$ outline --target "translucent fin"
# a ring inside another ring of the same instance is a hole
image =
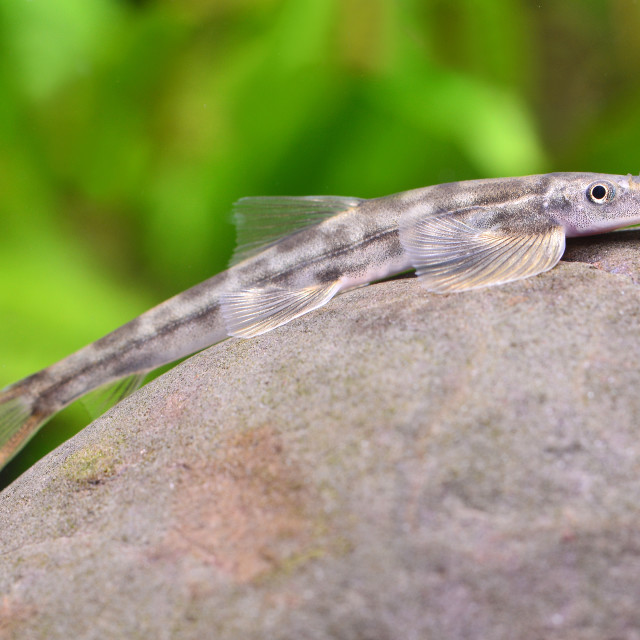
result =
[[[0,393],[0,469],[15,456],[15,455],[28,441],[49,416],[40,418],[34,415],[32,403],[28,396],[12,394],[13,389],[10,388]]]
[[[494,285],[525,278],[548,270],[558,262],[565,248],[565,237],[563,228],[550,219],[532,218],[528,220],[516,215],[508,217],[503,210],[475,208],[411,220],[400,220],[400,240],[423,284],[431,291],[440,292],[458,291]]]
[[[297,290],[290,290],[278,288],[263,288],[249,289],[225,295],[222,300],[222,311],[229,335],[246,338],[257,336],[284,324],[327,303],[340,289],[340,281],[333,281],[328,283],[310,286]]]
[[[82,397],[81,401],[93,419],[97,418],[123,399],[133,393],[141,387],[148,372],[134,374],[102,386],[94,390]]]
[[[231,260],[230,266],[252,256],[278,240],[310,226],[320,223],[326,219],[360,204],[363,199],[334,196],[307,196],[305,197],[249,197],[238,200],[233,207],[233,215],[237,233],[237,247]]]

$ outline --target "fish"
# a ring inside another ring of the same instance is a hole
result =
[[[342,292],[414,270],[420,283],[430,292],[448,294],[507,283],[546,272],[557,264],[565,250],[565,238],[603,233],[640,223],[640,177],[594,173],[552,173],[519,177],[471,180],[434,185],[371,199],[331,196],[242,197],[233,207],[238,243],[228,269],[173,297],[62,360],[0,391],[0,469],[14,456],[48,419],[78,398],[95,395],[98,407],[107,408],[138,388],[148,372],[232,337],[248,339],[272,330],[321,307]]]

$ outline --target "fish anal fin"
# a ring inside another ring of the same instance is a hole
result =
[[[421,217],[405,217],[400,224],[400,241],[421,281],[429,290],[442,293],[465,290],[499,284],[529,277],[543,272],[551,268],[560,260],[565,248],[565,236],[563,228],[550,218],[543,215],[525,216],[521,211],[510,211],[503,208],[474,207],[469,209]]]
[[[303,197],[269,196],[267,197],[248,197],[238,200],[233,206],[233,216],[237,234],[237,245],[229,266],[231,266],[258,253],[280,239],[359,205],[363,199],[350,197],[332,196],[307,196]]]
[[[97,418],[123,399],[133,393],[141,387],[148,372],[144,372],[133,374],[115,381],[101,386],[82,397],[81,401],[93,419]]]
[[[244,338],[251,338],[276,328],[327,303],[340,289],[340,281],[336,280],[293,290],[274,287],[252,288],[226,294],[222,300],[222,311],[229,335]]]

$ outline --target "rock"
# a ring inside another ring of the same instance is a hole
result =
[[[562,261],[580,262],[587,263],[608,272],[629,276],[636,284],[640,284],[640,253],[638,249],[640,245],[640,230],[625,230],[618,232],[612,233],[607,236],[596,239],[592,237],[576,238],[567,240],[567,247]]]
[[[177,638],[256,639],[565,639],[640,638],[640,347],[640,295],[638,262],[619,257],[619,237],[570,246],[567,256],[592,251],[617,274],[577,262],[565,263],[539,277],[490,289],[450,295],[430,295],[413,279],[397,280],[346,293],[323,308],[254,340],[224,342],[202,352],[142,389],[37,464],[0,494],[0,638],[40,639]]]

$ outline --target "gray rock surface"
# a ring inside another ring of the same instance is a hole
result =
[[[599,237],[588,237],[571,239],[567,240],[567,248],[563,257],[563,261],[588,263],[604,271],[629,277],[636,284],[640,284],[640,231],[628,230],[613,233]]]
[[[640,300],[637,235],[572,242],[566,258],[594,263],[566,262],[539,277],[491,289],[443,296],[426,293],[414,279],[397,280],[354,291],[280,329],[250,341],[228,341],[199,354],[141,390],[45,458],[0,494],[0,638],[33,639],[371,639],[640,639]]]

